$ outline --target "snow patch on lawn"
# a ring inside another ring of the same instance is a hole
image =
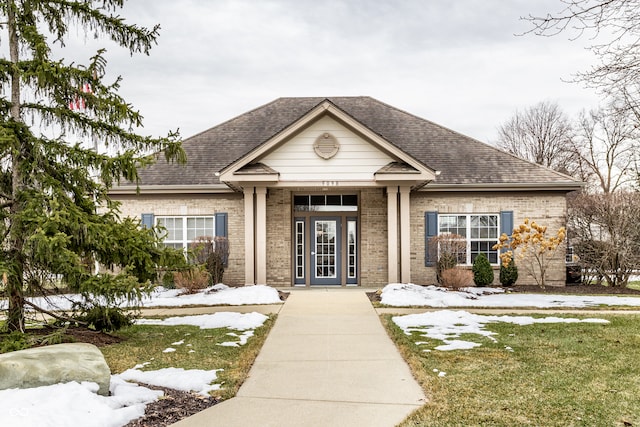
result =
[[[227,328],[237,330],[248,330],[257,328],[263,325],[268,318],[267,316],[256,312],[247,313],[225,312],[218,312],[211,314],[184,316],[177,316],[164,319],[138,319],[135,324],[144,325],[161,325],[165,326],[188,325],[197,326],[204,329]]]
[[[229,287],[223,284],[218,284],[194,294],[185,294],[179,289],[166,289],[162,287],[158,287],[148,296],[143,299],[142,307],[174,307],[194,305],[212,306],[227,305],[233,306],[246,305],[278,304],[282,302],[276,289],[265,285],[258,285],[238,287]],[[27,298],[32,303],[47,310],[70,310],[74,302],[80,303],[84,301],[80,294],[67,294],[42,298]],[[3,298],[0,302],[0,310],[7,309],[7,300]],[[123,300],[118,304],[122,307],[127,307],[127,301]]]
[[[209,370],[193,369],[187,370],[180,368],[164,368],[159,370],[149,371],[142,371],[138,369],[129,369],[116,376],[124,380],[138,382],[156,386],[165,387],[185,391],[195,391],[202,395],[207,396],[210,391],[220,389],[220,384],[210,384],[217,379],[217,373],[223,369]]]
[[[422,306],[442,308],[455,307],[477,307],[494,308],[498,307],[521,308],[529,307],[542,308],[582,308],[602,305],[615,306],[640,306],[640,297],[569,295],[533,294],[506,293],[500,288],[463,288],[458,291],[452,291],[445,288],[433,286],[421,286],[413,284],[389,284],[382,289],[381,304],[397,307]]]
[[[112,375],[110,390],[112,395],[108,397],[97,394],[98,384],[90,382],[73,382],[26,389],[10,389],[0,391],[0,411],[3,427],[47,427],[74,426],[119,427],[144,415],[145,405],[159,398],[164,393],[128,383]]]
[[[419,332],[422,337],[429,338],[443,342],[445,344],[437,346],[435,350],[445,351],[470,349],[482,345],[478,343],[457,339],[463,334],[474,334],[489,338],[494,342],[498,342],[494,337],[495,333],[485,329],[486,323],[505,322],[517,325],[530,325],[536,323],[589,323],[608,324],[608,320],[591,318],[585,319],[552,317],[536,318],[529,316],[487,315],[474,314],[464,311],[441,310],[439,311],[392,317],[393,322],[397,325],[408,335],[414,332]],[[508,351],[514,351],[509,347],[504,348]]]

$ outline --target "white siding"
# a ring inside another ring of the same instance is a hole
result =
[[[280,172],[280,181],[323,181],[327,180],[336,181],[373,180],[373,174],[382,167],[394,160],[370,144],[362,138],[341,124],[326,116],[316,122],[289,141],[264,157],[261,162]],[[330,159],[326,160],[316,155],[313,145],[317,138],[325,132],[332,134],[337,140],[340,145],[338,153]]]

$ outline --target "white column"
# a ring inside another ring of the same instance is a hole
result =
[[[398,225],[397,221],[398,209],[398,203],[397,196],[398,188],[394,186],[387,187],[388,229],[388,279],[389,283],[396,283],[399,281],[398,272]]]
[[[266,256],[267,252],[266,231],[266,197],[267,189],[264,187],[256,187],[256,243],[256,284],[267,284],[267,263]]]
[[[408,186],[402,186],[400,189],[400,253],[401,275],[401,283],[411,283],[411,260],[410,256],[411,246],[410,235],[411,237],[410,226],[410,192],[411,188]]]
[[[245,285],[256,284],[255,277],[255,260],[254,255],[255,251],[254,236],[254,187],[244,188],[244,223],[245,231]]]

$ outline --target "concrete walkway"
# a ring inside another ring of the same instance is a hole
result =
[[[396,425],[425,402],[425,396],[381,324],[363,289],[323,289],[292,290],[249,374],[236,397],[208,409],[173,425],[183,427],[225,426],[230,427],[260,426],[264,427],[349,426],[388,427]]]

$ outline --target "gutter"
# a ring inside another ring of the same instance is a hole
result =
[[[467,192],[471,191],[476,192],[514,191],[574,191],[582,189],[586,184],[582,182],[566,182],[544,183],[508,183],[504,184],[496,183],[480,183],[458,184],[444,184],[430,183],[420,189],[421,192]]]
[[[143,185],[137,186],[133,185],[123,186],[119,186],[112,188],[108,191],[108,195],[129,195],[152,194],[199,194],[222,193],[233,193],[234,191],[224,184],[206,184],[202,185]]]

